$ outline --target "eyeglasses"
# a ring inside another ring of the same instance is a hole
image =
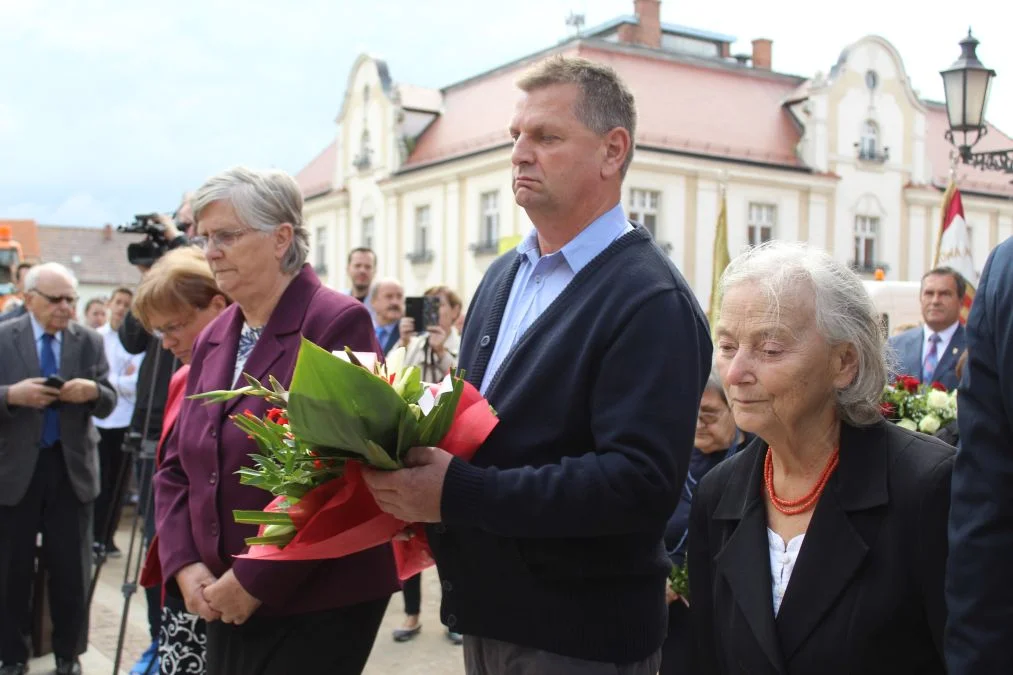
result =
[[[250,228],[241,228],[236,230],[215,232],[205,236],[199,236],[192,239],[191,243],[205,251],[209,250],[212,243],[219,250],[225,250],[234,246],[239,239],[246,234],[256,231]]]
[[[723,412],[701,411],[698,416],[698,424],[705,426],[709,426],[715,424],[720,421],[724,414]]]
[[[78,299],[77,296],[71,295],[51,296],[36,289],[31,291],[44,298],[50,303],[56,305],[64,302],[71,306],[75,305]]]
[[[152,334],[156,339],[161,340],[168,336],[173,337],[192,324],[196,317],[194,314],[188,318],[162,327],[153,329]]]

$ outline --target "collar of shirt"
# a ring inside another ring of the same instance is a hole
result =
[[[626,217],[621,203],[617,203],[614,207],[600,216],[561,249],[560,254],[575,275],[620,236],[633,229]],[[529,234],[515,249],[533,266],[541,256],[538,243],[537,230],[533,229]]]
[[[938,350],[937,354],[941,357],[943,353],[948,347],[960,323],[959,320],[947,328],[938,332],[940,339],[938,346]],[[930,338],[935,332],[926,325],[923,325],[923,354],[927,354],[931,347]]]
[[[31,323],[33,330],[34,339],[37,344],[42,340],[42,335],[46,332],[42,326],[37,320],[34,315],[29,312]],[[55,341],[58,345],[62,344],[62,331],[57,331],[54,335]]]

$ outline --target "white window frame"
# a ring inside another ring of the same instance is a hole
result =
[[[754,247],[776,238],[778,209],[776,204],[764,202],[749,202],[747,218],[747,238],[749,247]]]
[[[431,209],[429,205],[424,205],[415,207],[414,240],[414,253],[421,255],[428,252],[430,244],[429,239],[431,219]]]
[[[483,246],[490,246],[497,245],[499,237],[499,220],[500,216],[499,201],[499,190],[494,190],[481,193],[480,198],[480,215],[478,245]]]
[[[632,220],[639,223],[647,229],[653,237],[657,237],[657,229],[660,218],[661,202],[661,191],[641,188],[630,188],[629,199],[628,217]]]
[[[316,229],[316,265],[317,269],[322,270],[326,269],[327,251],[326,252],[327,242],[327,226],[318,226]]]
[[[859,271],[868,271],[873,269],[877,263],[878,247],[878,238],[881,220],[878,216],[856,215],[854,225],[854,252],[855,256],[854,263],[855,269]],[[867,247],[871,241],[871,256],[867,254]]]
[[[375,232],[375,217],[372,215],[362,217],[361,222],[361,246],[375,250],[374,244]]]

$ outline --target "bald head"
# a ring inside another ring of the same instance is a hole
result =
[[[404,313],[404,294],[402,285],[398,280],[391,278],[385,278],[376,283],[373,288],[370,299],[378,325],[385,326],[399,321]]]

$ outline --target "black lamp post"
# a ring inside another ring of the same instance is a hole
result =
[[[942,71],[949,127],[945,134],[946,139],[957,148],[961,161],[977,168],[1013,173],[1013,150],[972,152],[972,147],[988,132],[985,116],[992,78],[997,74],[986,67],[977,59],[976,48],[979,43],[969,30],[968,35],[960,42],[961,56],[947,69]]]

